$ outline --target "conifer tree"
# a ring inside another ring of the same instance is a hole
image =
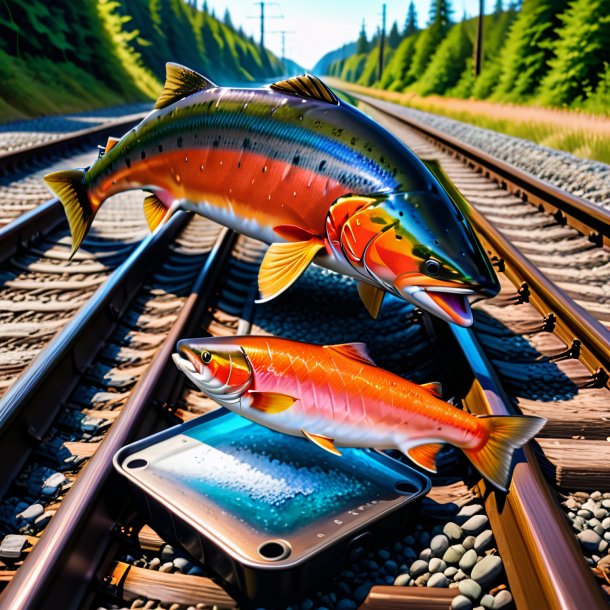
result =
[[[404,32],[405,38],[414,34],[418,31],[418,23],[416,10],[414,0],[411,0],[409,4],[406,20]]]
[[[405,79],[406,84],[412,83],[420,78],[424,72],[430,60],[440,45],[446,34],[450,23],[450,16],[452,12],[451,5],[449,0],[432,0],[430,12],[431,21],[429,27],[423,31],[418,37],[415,47],[413,59],[410,67]]]
[[[365,21],[363,20],[356,46],[356,53],[359,54],[368,53],[369,47],[365,26]]]
[[[503,12],[503,0],[496,0],[494,10],[494,14],[497,15],[498,15]]]
[[[387,41],[388,46],[392,49],[396,49],[400,43],[401,39],[398,28],[398,24],[395,20],[391,28],[388,36]]]
[[[447,28],[452,23],[451,16],[453,11],[450,0],[432,0],[430,11],[430,25],[436,24],[440,24],[443,28]]]
[[[605,64],[610,63],[610,12],[607,0],[575,0],[560,18],[562,25],[558,32],[558,38],[553,48],[554,56],[549,62],[550,70],[541,84],[541,100],[554,105],[564,105],[577,100],[582,100],[596,89],[604,72]]]
[[[472,57],[473,49],[472,42],[466,33],[466,25],[463,21],[453,26],[436,51],[417,85],[412,88],[423,95],[436,94],[442,94],[456,85],[459,80],[467,60]]]
[[[496,99],[511,101],[522,101],[532,95],[538,87],[548,68],[548,62],[552,56],[552,42],[556,37],[555,32],[559,23],[558,17],[567,4],[567,0],[524,0],[521,10],[511,26],[506,43],[502,51],[501,74],[499,83],[492,96]]]
[[[234,29],[230,13],[228,8],[226,8],[224,14],[223,18],[223,22],[228,28],[233,29]]]

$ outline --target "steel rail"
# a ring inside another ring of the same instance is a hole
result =
[[[177,319],[164,342],[98,449],[82,471],[39,541],[0,597],[0,610],[34,610],[42,607],[70,609],[79,607],[93,580],[98,566],[108,554],[108,548],[116,535],[115,526],[125,509],[130,495],[116,491],[124,489],[112,467],[112,458],[116,452],[137,434],[151,433],[162,411],[152,408],[155,403],[175,400],[178,389],[182,384],[182,375],[172,363],[171,356],[178,339],[192,332],[206,311],[215,293],[224,262],[231,252],[236,236],[225,228],[220,235],[208,257]]]
[[[572,610],[576,608],[591,610],[607,609],[607,604],[584,559],[582,552],[541,471],[531,443],[516,453],[511,484],[507,495],[480,482],[479,487],[517,607],[523,610]],[[510,415],[515,413],[511,403],[475,335],[471,329],[448,325],[427,317],[441,345],[459,345],[457,354],[444,351],[440,354],[453,379],[459,382],[464,406],[471,412],[478,415]]]
[[[610,331],[550,280],[515,247],[485,217],[466,201],[456,187],[448,180],[451,185],[449,190],[455,201],[462,203],[462,210],[473,226],[491,256],[496,258],[498,267],[518,289],[520,299],[530,302],[543,316],[548,330],[552,330],[567,346],[567,355],[581,360],[591,372],[596,385],[610,387]],[[558,194],[554,191],[563,192],[564,200],[573,199],[573,206],[584,204],[579,208],[582,219],[589,213],[590,228],[597,227],[606,235],[610,226],[610,214],[601,209],[547,184],[528,174],[433,129],[406,118],[382,105],[376,104],[367,97],[356,96],[367,104],[420,131],[430,138],[443,144],[469,159],[485,158],[490,167],[495,163],[502,167],[505,174],[514,169],[520,180],[531,179],[531,191],[548,192],[550,198]]]
[[[148,276],[141,269],[152,269],[178,233],[184,228],[190,217],[188,213],[178,213],[158,233],[147,236],[125,262],[121,264],[67,325],[39,354],[29,367],[15,382],[0,401],[0,496],[4,494],[36,443],[41,441],[64,401],[77,383],[78,376],[86,371],[96,354],[119,322],[122,315]]]
[[[7,224],[0,228],[0,264],[12,256],[25,249],[32,243],[36,241],[42,236],[51,232],[64,223],[67,228],[67,221],[61,204],[57,198],[53,198],[26,212]]]
[[[582,198],[561,189],[529,173],[455,138],[411,117],[407,117],[373,98],[355,93],[350,91],[350,95],[378,110],[389,115],[419,132],[430,140],[467,161],[474,168],[480,169],[488,176],[493,178],[509,191],[522,197],[526,201],[553,215],[560,224],[568,224],[597,244],[610,246],[610,213]]]
[[[100,145],[99,139],[117,134],[122,135],[124,131],[139,123],[148,113],[137,113],[98,125],[68,133],[54,140],[40,144],[25,146],[13,151],[0,153],[0,175],[5,175],[18,170],[22,167],[47,155],[53,154],[55,155],[69,148],[92,142],[97,138]]]

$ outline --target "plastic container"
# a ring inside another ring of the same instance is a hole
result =
[[[342,457],[332,455],[305,439],[278,433],[222,409],[212,413],[146,438],[121,449],[114,458],[115,468],[132,484],[137,504],[148,524],[171,543],[181,546],[195,559],[219,576],[234,595],[242,594],[251,599],[278,602],[298,598],[322,580],[335,574],[347,564],[365,554],[371,544],[400,531],[406,524],[410,508],[431,488],[429,479],[411,468],[379,452],[366,449],[342,449]]]

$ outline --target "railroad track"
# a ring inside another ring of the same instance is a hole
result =
[[[94,156],[94,144],[102,144],[109,135],[119,136],[143,117],[141,113],[107,121],[99,125],[78,130],[42,143],[18,146],[13,150],[0,152],[0,321],[3,331],[0,337],[0,397],[4,394],[16,379],[49,341],[72,317],[94,292],[129,255],[148,231],[142,215],[143,193],[128,193],[111,202],[111,207],[100,212],[100,219],[87,238],[85,248],[69,260],[70,237],[62,206],[56,198],[49,199],[50,192],[41,179],[52,163],[57,167],[67,164],[88,165]]]
[[[519,409],[548,417],[550,422],[538,444],[547,455],[538,457],[530,446],[519,457],[508,496],[487,489],[454,450],[445,453],[429,499],[422,505],[422,522],[410,533],[346,570],[321,591],[314,591],[304,607],[447,608],[457,589],[387,586],[431,545],[430,536],[440,535],[449,522],[467,527],[468,517],[486,514],[494,536],[479,556],[501,557],[500,570],[487,589],[506,601],[506,585],[520,608],[603,608],[607,605],[589,567],[592,552],[585,558],[559,505],[576,488],[592,492],[601,474],[550,459],[549,446],[561,441],[582,442],[582,450],[590,453],[607,428],[602,408],[607,402],[607,363],[585,333],[574,335],[580,346],[562,341],[563,309],[539,312],[550,285],[538,285],[536,275],[525,290],[509,273],[516,264],[510,252],[498,252],[473,208],[468,214],[505,273],[498,298],[475,305],[476,329],[451,328],[390,297],[377,321],[369,320],[358,301],[352,281],[314,267],[287,293],[272,303],[254,306],[257,269],[265,246],[233,235],[201,219],[178,215],[155,236],[148,238],[107,280],[0,401],[0,452],[4,499],[1,506],[0,581],[7,585],[0,599],[0,608],[82,608],[156,607],[152,599],[175,608],[199,603],[230,608],[238,605],[200,568],[192,564],[139,520],[110,465],[113,454],[129,440],[208,411],[215,406],[186,385],[169,359],[177,338],[199,334],[269,333],[320,343],[365,340],[378,364],[421,383],[442,377],[444,395],[474,412],[500,414]],[[465,187],[473,172],[457,183],[462,164],[441,157],[441,164],[475,205]],[[407,142],[421,154],[430,157],[429,142]],[[594,457],[587,468],[606,466]],[[142,278],[141,269],[160,269]]]
[[[0,243],[4,242],[3,227],[49,200],[49,192],[41,176],[52,168],[87,166],[92,162],[93,150],[96,145],[105,145],[107,138],[120,136],[142,119],[146,113],[140,112],[135,113],[131,112],[118,118],[103,121],[98,124],[62,134],[47,134],[43,137],[24,139],[23,133],[0,133]],[[55,220],[55,224],[47,228],[38,220],[38,231],[50,231],[61,219],[59,203],[55,203],[55,215],[46,217],[47,223],[51,218]],[[13,146],[9,145],[11,135],[17,141]],[[30,223],[34,223],[34,218],[29,218]]]

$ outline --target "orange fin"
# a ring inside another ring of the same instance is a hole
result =
[[[271,245],[264,256],[259,272],[258,280],[261,297],[257,302],[261,303],[272,299],[282,293],[294,283],[306,269],[320,250],[324,248],[324,242],[319,238],[314,238],[307,241],[292,243],[276,243]]]
[[[104,152],[105,153],[109,152],[120,140],[120,138],[112,137],[108,137]]]
[[[361,363],[370,365],[377,366],[368,353],[366,344],[359,342],[353,342],[355,343],[340,344],[327,346],[323,346],[327,349],[342,356]]]
[[[385,294],[383,290],[365,282],[358,282],[358,293],[367,310],[374,319],[376,319],[380,310]]]
[[[291,407],[297,399],[288,395],[280,393],[266,392],[250,391],[249,394],[252,400],[251,406],[256,409],[263,412],[273,414],[283,412]]]
[[[290,242],[300,242],[309,240],[320,236],[304,228],[294,225],[286,225],[279,225],[274,227],[273,229],[276,234],[283,239]]]
[[[533,416],[478,416],[478,423],[487,430],[489,436],[483,446],[475,449],[463,449],[464,453],[481,474],[497,487],[506,491],[510,483],[511,465],[514,451],[524,445],[540,431],[546,423],[546,419]]]
[[[441,443],[431,443],[413,447],[412,447],[406,451],[407,456],[414,462],[421,467],[429,471],[436,473],[437,471],[435,461],[436,456],[443,446]]]
[[[335,447],[334,443],[334,439],[321,435],[313,434],[306,431],[302,430],[303,434],[311,441],[320,447],[331,453],[335,455],[342,456],[341,452]]]
[[[161,201],[155,194],[151,194],[144,199],[144,212],[147,223],[151,231],[154,231],[163,221],[169,211]]]
[[[436,382],[431,382],[423,384],[422,383],[420,387],[428,391],[429,393],[438,398],[441,398],[442,394],[442,383],[434,381]]]

